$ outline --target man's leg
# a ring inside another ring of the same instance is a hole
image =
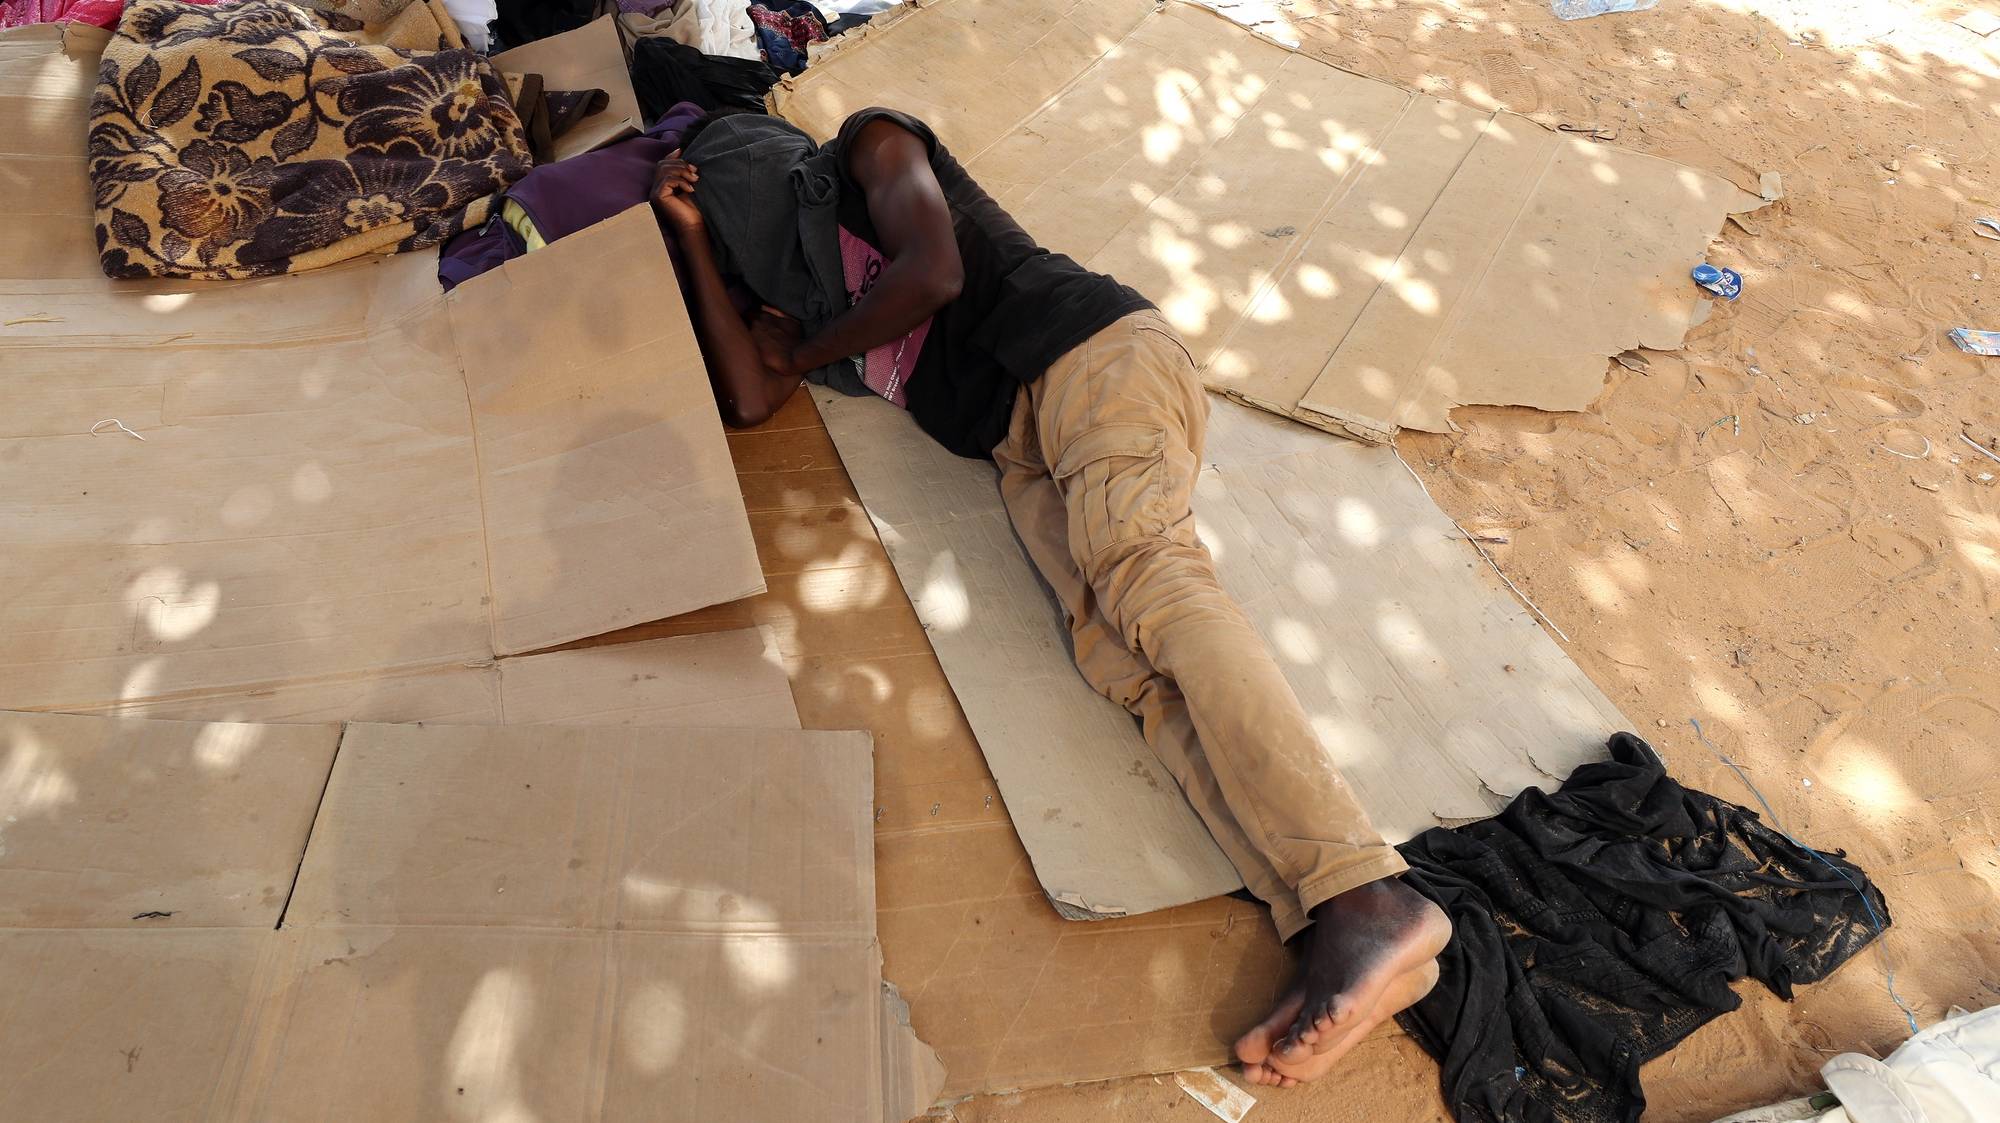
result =
[[[1238,1043],[1248,1074],[1261,1083],[1317,1077],[1370,1026],[1415,998],[1450,930],[1442,914],[1392,877],[1405,867],[1393,849],[1384,844],[1318,742],[1308,718],[1258,635],[1218,584],[1212,560],[1194,533],[1192,506],[1208,405],[1184,348],[1159,316],[1145,312],[1120,321],[1057,362],[1028,392],[1040,456],[1062,501],[1067,549],[1109,634],[1177,687],[1201,750],[1201,762],[1224,806],[1198,811],[1231,824],[1237,837],[1260,856],[1315,923],[1299,985],[1267,1022]]]
[[[1148,744],[1181,788],[1249,889],[1270,906],[1282,939],[1289,940],[1310,923],[1295,894],[1237,826],[1207,762],[1180,689],[1129,647],[1097,608],[1095,597],[1068,548],[1068,513],[1046,463],[1042,460],[1030,395],[1020,395],[1007,439],[994,451],[1003,499],[1025,549],[1061,604],[1071,633],[1073,657],[1082,676],[1095,690],[1137,716]]]

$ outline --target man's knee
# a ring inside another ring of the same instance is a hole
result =
[[[1210,554],[1196,540],[1168,533],[1142,533],[1119,537],[1079,563],[1104,615],[1133,650],[1152,652],[1150,637],[1181,618],[1215,609],[1224,599]]]

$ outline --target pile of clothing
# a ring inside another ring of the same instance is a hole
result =
[[[494,196],[532,168],[528,138],[504,85],[483,56],[469,48],[439,0],[416,0],[394,8],[369,0],[326,12],[279,0],[249,0],[212,6],[165,0],[139,0],[124,11],[118,32],[104,48],[86,146],[101,265],[111,277],[177,276],[222,279],[294,272],[367,254],[433,247],[484,216]]]
[[[804,70],[809,48],[889,7],[890,0],[833,0],[834,20],[801,0],[173,0],[0,0],[0,25],[73,19],[118,29],[104,50],[87,145],[100,263],[110,277],[245,278],[311,269],[362,255],[436,247],[474,231],[441,271],[448,284],[464,277],[462,264],[533,247],[517,233],[557,182],[581,191],[597,220],[643,201],[672,129],[658,127],[680,107],[697,114],[727,109],[762,113],[766,94],[783,74]],[[486,53],[578,28],[597,19],[616,19],[642,114],[655,128],[592,157],[591,168],[649,161],[646,172],[593,181],[557,175],[507,194],[553,156],[552,138],[605,105],[604,91],[544,89],[537,75],[501,78]],[[552,220],[561,233],[580,227]]]

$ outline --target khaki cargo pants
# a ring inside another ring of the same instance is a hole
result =
[[[1202,455],[1209,404],[1185,346],[1158,312],[1145,311],[1122,318],[1059,360],[1018,398],[1008,434],[994,451],[1006,507],[1033,561],[1060,599],[1070,623],[1076,666],[1095,689],[1139,717],[1144,735],[1251,889],[1271,907],[1281,935],[1288,939],[1310,923],[1308,911],[1333,896],[1406,869],[1397,851],[1385,844],[1317,739],[1305,712],[1258,634],[1218,583],[1212,557],[1196,536],[1191,505]]]

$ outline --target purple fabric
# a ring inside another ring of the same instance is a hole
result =
[[[446,243],[441,252],[438,268],[438,276],[443,289],[450,292],[456,285],[497,267],[505,261],[525,252],[518,238],[497,212],[478,227],[462,231]]]
[[[684,101],[673,106],[644,134],[586,153],[536,167],[510,189],[506,195],[523,209],[545,242],[553,242],[648,201],[659,162],[680,147],[681,134],[707,114],[699,107]],[[448,243],[440,260],[439,279],[447,289],[526,251],[495,211],[495,219],[476,231],[467,231]],[[679,272],[678,248],[670,237],[665,240]],[[499,234],[488,237],[488,231],[497,225]]]

